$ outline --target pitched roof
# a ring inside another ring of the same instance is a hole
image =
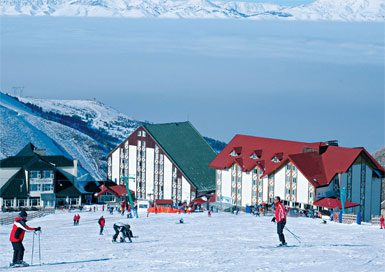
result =
[[[27,198],[28,195],[27,192],[26,184],[25,179],[25,174],[24,169],[21,169],[11,177],[0,189],[0,196],[3,198],[12,198],[16,197],[19,198]]]
[[[384,169],[379,165],[377,161],[371,157],[369,153],[363,148],[349,148],[333,146],[329,146],[324,153],[320,154],[317,152],[294,154],[289,155],[289,158],[293,163],[315,187],[321,187],[329,184],[336,174],[346,172],[361,153],[367,156],[377,170],[383,173]]]
[[[99,187],[101,191],[95,196],[98,197],[105,193],[106,192],[108,192],[116,196],[116,197],[120,197],[124,195],[127,195],[127,189],[125,185],[114,185],[112,186],[104,185],[105,184],[99,186]],[[130,191],[132,196],[135,196],[135,192],[131,190]]]
[[[333,198],[324,198],[314,202],[314,205],[327,208],[331,208],[332,209],[338,207],[339,209],[343,209],[342,208],[341,200]],[[361,205],[359,203],[355,203],[346,201],[344,203],[345,208],[349,208],[359,206]]]
[[[72,185],[65,188],[60,191],[59,191],[55,193],[56,197],[77,197],[81,196],[81,194],[73,184]],[[58,186],[57,188],[59,188]]]
[[[19,167],[26,167],[27,163],[32,169],[37,168],[46,167],[50,165],[53,166],[58,167],[73,166],[73,160],[66,157],[62,155],[46,156],[41,155],[34,152],[36,149],[34,145],[29,142],[25,147],[14,156],[9,157],[4,159],[0,161],[0,167],[4,168]],[[32,162],[35,163],[33,167]]]
[[[266,174],[270,173],[285,162],[289,154],[301,153],[305,149],[318,149],[321,143],[308,143],[275,139],[251,136],[237,134],[228,144],[215,158],[209,165],[209,167],[220,169],[226,169],[236,162],[241,167],[243,171],[249,171],[257,166]],[[230,154],[234,149],[239,156],[231,156]],[[259,158],[257,159],[250,158],[253,153]],[[279,162],[274,162],[271,160],[276,156]],[[241,151],[240,154],[236,151]]]
[[[182,122],[178,123],[156,124],[148,124],[142,125],[160,147],[176,165],[186,178],[199,191],[210,191],[215,190],[215,170],[208,167],[209,163],[213,160],[216,155],[215,151],[210,146],[193,126],[190,122]]]

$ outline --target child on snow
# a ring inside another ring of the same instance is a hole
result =
[[[113,236],[112,242],[116,242],[117,237],[121,234],[120,241],[121,242],[125,242],[125,239],[128,238],[130,243],[132,243],[131,237],[132,239],[133,235],[132,232],[130,229],[130,225],[128,224],[121,223],[117,223],[113,225],[113,229],[115,230],[115,234]]]

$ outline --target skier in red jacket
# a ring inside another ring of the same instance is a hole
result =
[[[381,225],[381,229],[383,229],[384,228],[385,230],[384,217],[382,214],[380,220]]]
[[[77,221],[77,215],[75,214],[73,218],[74,225],[76,225]]]
[[[100,235],[103,235],[103,231],[105,224],[105,220],[103,216],[101,216],[98,221],[100,228]]]
[[[40,231],[41,229],[40,227],[34,228],[32,228],[26,225],[27,219],[27,214],[24,210],[19,213],[19,217],[16,217],[15,220],[10,237],[10,240],[12,244],[14,251],[13,258],[13,262],[9,265],[12,267],[18,267],[27,266],[30,265],[23,261],[24,252],[25,250],[22,243],[24,237],[25,231]]]
[[[286,214],[284,205],[280,202],[281,200],[279,196],[277,196],[274,198],[275,210],[275,217],[273,217],[272,222],[277,222],[277,231],[279,238],[280,242],[279,246],[284,246],[288,244],[285,242],[285,238],[283,232],[286,222]]]

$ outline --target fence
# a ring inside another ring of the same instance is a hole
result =
[[[349,224],[357,223],[357,215],[353,214],[342,214],[342,223]]]
[[[38,211],[32,212],[28,212],[28,219],[30,220],[34,218],[38,218],[49,214],[55,213],[55,209],[43,209]],[[16,217],[18,213],[14,213],[9,215],[3,216],[0,219],[0,225],[4,225],[11,224],[14,222],[14,218]]]
[[[372,217],[371,222],[371,224],[380,226],[380,217]]]

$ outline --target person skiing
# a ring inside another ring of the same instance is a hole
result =
[[[379,228],[383,229],[384,228],[385,230],[384,217],[385,216],[381,215],[380,220],[381,227]]]
[[[79,213],[78,215],[77,213],[76,225],[79,225],[80,217]]]
[[[98,221],[100,228],[100,235],[103,235],[103,231],[105,224],[105,220],[103,216],[101,216]]]
[[[27,214],[25,211],[21,211],[15,219],[15,221],[11,232],[10,239],[14,252],[13,256],[13,260],[11,264],[9,265],[12,267],[19,267],[28,266],[30,265],[23,261],[24,252],[25,250],[22,242],[24,237],[25,231],[40,231],[41,229],[40,227],[34,228],[32,228],[26,225],[27,219]]]
[[[112,242],[116,242],[116,240],[120,233],[121,233],[120,242],[125,242],[125,239],[128,238],[131,244],[132,242],[131,238],[133,237],[132,231],[130,230],[130,226],[129,224],[119,223],[115,223],[113,226],[114,231],[115,229],[115,233],[113,236]]]
[[[286,222],[286,217],[285,208],[283,204],[282,205],[281,200],[279,196],[277,196],[274,198],[275,210],[275,217],[272,218],[272,222],[276,222],[277,224],[277,231],[279,238],[280,242],[279,246],[284,246],[288,244],[285,242],[285,238],[283,232]]]
[[[77,224],[77,214],[75,214],[73,218],[74,226]]]

